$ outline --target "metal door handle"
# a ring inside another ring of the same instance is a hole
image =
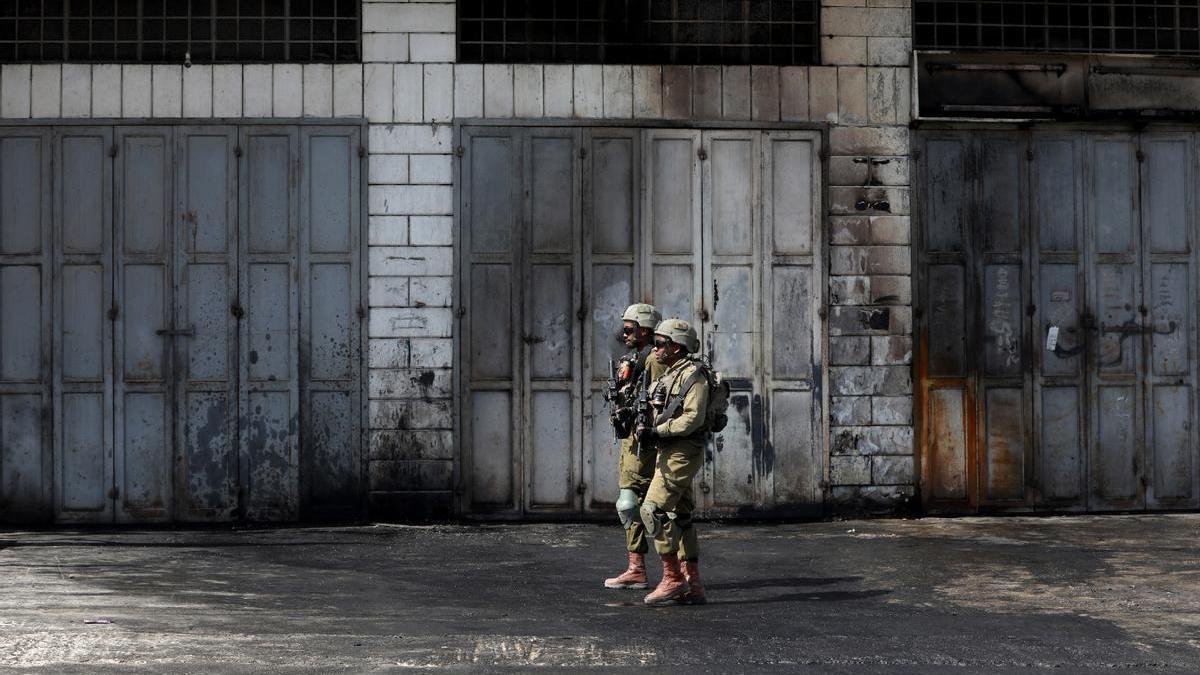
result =
[[[190,327],[185,329],[167,328],[158,329],[155,334],[162,336],[182,336],[195,337],[195,327]]]

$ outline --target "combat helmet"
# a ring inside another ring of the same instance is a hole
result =
[[[652,305],[644,303],[637,303],[629,306],[625,311],[622,317],[622,321],[632,321],[638,324],[640,327],[653,329],[659,324],[662,318],[660,312]]]
[[[699,349],[699,340],[695,328],[687,321],[673,317],[660,322],[655,330],[655,334],[669,338],[674,342],[683,346],[690,353],[696,353]]]

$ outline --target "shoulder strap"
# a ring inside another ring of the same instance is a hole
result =
[[[656,424],[661,424],[671,419],[682,405],[687,393],[701,378],[705,377],[702,369],[698,368],[689,375],[680,388],[678,393],[670,402],[656,420]]]

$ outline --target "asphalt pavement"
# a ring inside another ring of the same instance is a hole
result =
[[[1200,514],[877,520],[773,524],[701,523],[702,569],[710,601],[706,606],[645,607],[642,592],[605,590],[601,581],[624,568],[623,538],[616,524],[377,525],[256,529],[0,530],[0,671],[193,673],[470,671],[555,672],[806,672],[859,673],[1200,672]]]

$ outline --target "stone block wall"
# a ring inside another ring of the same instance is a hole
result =
[[[0,118],[114,118],[365,117],[369,122],[368,196],[369,346],[370,504],[374,518],[404,518],[452,512],[455,450],[451,439],[454,290],[452,121],[457,118],[533,118],[735,120],[829,124],[827,207],[830,422],[829,490],[835,506],[869,503],[889,509],[913,493],[911,257],[909,140],[911,23],[909,0],[824,0],[820,67],[455,64],[455,8],[453,2],[364,1],[363,64],[131,65],[19,64],[0,67]]]

